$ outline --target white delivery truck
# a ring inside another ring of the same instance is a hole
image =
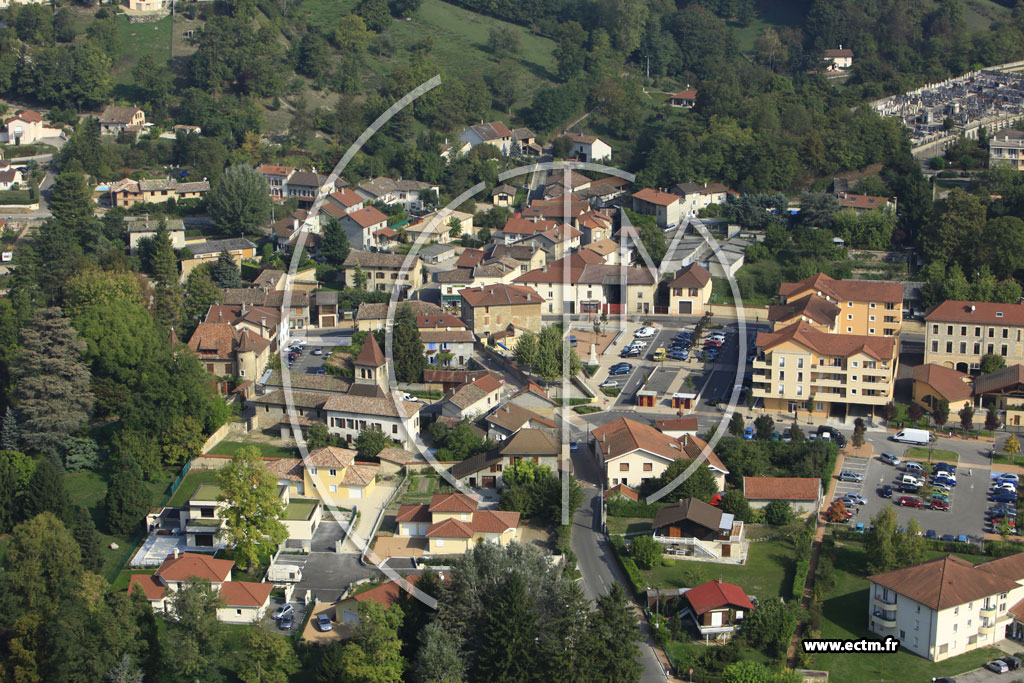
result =
[[[921,429],[903,429],[894,435],[892,439],[897,442],[921,445],[926,445],[930,443],[931,439],[931,435],[929,431]]]

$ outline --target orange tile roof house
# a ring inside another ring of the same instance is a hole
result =
[[[797,514],[813,514],[820,505],[823,493],[820,478],[774,477],[743,477],[743,492],[752,508],[759,509],[765,507],[774,500],[786,501]]]
[[[885,209],[895,212],[898,200],[894,197],[890,198],[842,192],[838,196],[839,202],[841,209],[853,209],[855,212],[860,213],[877,209]]]
[[[478,416],[489,411],[499,404],[504,382],[500,376],[488,372],[487,374],[455,389],[447,395],[441,404],[441,415],[464,420]]]
[[[794,283],[782,283],[778,289],[785,306],[775,307],[769,318],[780,327],[804,318],[827,331],[843,334],[893,336],[899,335],[902,323],[903,285],[898,282],[859,280],[837,280],[821,273]],[[833,326],[826,329],[823,321],[829,317],[832,309],[821,304],[816,308],[801,308],[796,305],[803,299],[813,297],[840,309]]]
[[[262,372],[268,361],[272,341],[244,327],[236,327],[229,323],[213,322],[203,322],[198,325],[189,340],[188,346],[198,357],[201,364],[212,374],[220,376],[230,376],[253,380]]]
[[[973,405],[974,386],[972,377],[965,373],[934,363],[924,363],[913,368],[913,401],[927,410],[932,410],[940,400],[947,400],[951,414],[956,414],[967,404]]]
[[[1005,304],[974,301],[945,301],[928,311],[925,316],[925,344],[924,363],[935,363],[964,372],[979,371],[981,356],[991,353],[1003,356],[1007,366],[1024,363],[1024,304]]]
[[[728,640],[750,613],[756,609],[751,600],[739,586],[716,579],[689,589],[682,596],[684,608],[680,614],[681,620],[689,617],[702,636],[721,641]]]
[[[137,107],[108,105],[99,116],[100,133],[104,135],[116,135],[122,132],[130,132],[139,133],[146,122],[144,111]]]
[[[485,337],[492,333],[500,331],[510,324],[538,334],[541,328],[541,307],[545,300],[532,287],[506,284],[496,284],[483,287],[464,288],[460,290],[461,302],[461,318],[468,328],[479,337]]]
[[[604,465],[607,488],[622,483],[638,489],[645,480],[659,477],[674,460],[694,460],[706,453],[707,463],[719,485],[719,490],[724,489],[724,479],[728,471],[716,454],[708,448],[706,442],[690,433],[676,438],[663,433],[651,426],[628,418],[620,418],[591,431],[595,454]]]
[[[180,553],[176,550],[173,555],[169,555],[153,574],[131,574],[128,590],[130,594],[138,585],[155,611],[159,613],[169,613],[173,594],[196,579],[207,581],[220,596],[223,605],[216,610],[216,618],[222,622],[243,624],[256,622],[262,619],[270,602],[270,594],[274,585],[267,583],[241,582],[232,581],[231,573],[235,563],[230,560],[214,559],[211,555],[200,553]]]
[[[669,284],[669,312],[673,314],[703,316],[710,302],[712,286],[710,273],[703,267],[695,263],[691,263],[678,271],[675,278]]]
[[[1024,554],[1020,553],[974,565],[954,554],[868,577],[869,587],[866,619],[871,632],[881,637],[900,638],[902,648],[933,661],[940,661],[980,648],[992,646],[1005,638],[1019,638],[1024,631]]]
[[[420,288],[422,284],[422,261],[418,258],[395,253],[364,251],[353,249],[348,255],[344,263],[346,286],[356,287],[356,274],[360,269],[366,277],[366,289],[371,291],[390,292],[395,286],[400,289],[399,300],[407,298],[410,293]]]
[[[270,195],[274,201],[284,202],[287,197],[287,183],[290,177],[295,173],[296,169],[292,167],[275,165],[262,164],[256,169],[267,181]]]
[[[520,513],[479,508],[479,499],[460,493],[435,494],[429,504],[402,505],[396,517],[398,525],[397,537],[426,538],[429,554],[446,555],[462,554],[478,542],[488,542],[506,545],[517,538]]]
[[[697,96],[697,90],[693,89],[685,89],[670,96],[669,101],[670,106],[684,108],[692,108],[695,104]]]

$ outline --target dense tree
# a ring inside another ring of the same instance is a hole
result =
[[[237,288],[241,286],[241,278],[239,266],[227,250],[223,250],[218,257],[218,259],[210,270],[210,276],[213,283],[218,287],[223,289],[230,288]]]
[[[662,554],[662,546],[650,536],[643,534],[633,538],[630,547],[630,553],[637,563],[643,569],[652,569],[660,559]]]
[[[61,446],[61,455],[64,469],[70,472],[80,471],[84,469],[94,469],[99,463],[99,447],[94,439],[87,437],[79,437],[71,436]]]
[[[236,653],[238,661],[236,672],[242,683],[287,683],[289,676],[299,670],[299,661],[291,644],[288,640],[271,633],[260,625],[254,625],[247,631],[244,642],[245,649]]]
[[[71,522],[72,511],[61,473],[49,458],[45,458],[38,463],[26,487],[22,510],[24,517],[28,519],[44,512],[51,512],[59,519],[66,523]]]
[[[233,236],[243,236],[249,234],[257,234],[269,221],[271,214],[271,201],[267,182],[263,176],[250,166],[240,165],[228,168],[223,174],[219,182],[209,193],[208,204],[210,216],[223,234]]]
[[[541,329],[537,345],[537,351],[532,368],[534,373],[549,382],[564,376],[565,365],[564,354],[568,354],[568,378],[577,375],[582,369],[582,364],[575,350],[562,335],[562,328],[558,325],[547,325]]]
[[[399,382],[415,383],[423,380],[423,372],[427,364],[424,352],[424,345],[417,326],[415,312],[410,303],[406,302],[398,306],[395,314],[393,332],[392,357],[396,376]]]
[[[346,232],[338,219],[331,217],[327,222],[324,229],[323,240],[320,252],[330,265],[337,267],[342,266],[350,251],[350,246]]]
[[[355,441],[356,451],[361,458],[374,458],[383,449],[394,445],[390,438],[381,431],[373,428],[368,428],[361,431]]]
[[[405,664],[401,656],[401,642],[398,637],[398,631],[402,624],[403,612],[398,606],[392,606],[386,609],[378,603],[366,600],[358,605],[359,621],[351,642],[335,644],[323,658],[317,677],[322,681],[350,681],[354,683],[401,683]]]
[[[516,363],[521,366],[532,367],[536,360],[537,354],[537,336],[532,333],[526,332],[521,334],[513,349],[513,356]]]
[[[436,622],[431,622],[421,632],[420,638],[421,642],[413,670],[414,680],[426,683],[460,683],[465,680],[465,664],[462,658],[456,638]]]
[[[777,597],[766,597],[758,601],[758,609],[753,611],[744,619],[743,637],[749,644],[765,651],[771,656],[778,656],[785,653],[799,618],[799,601],[784,603]]]
[[[660,499],[665,502],[673,502],[687,498],[696,498],[708,503],[718,491],[718,485],[708,465],[705,461],[674,489]],[[692,465],[692,461],[686,459],[674,460],[660,477],[644,479],[640,492],[644,496],[649,496],[664,487],[669,485]]]
[[[219,663],[225,644],[225,626],[216,618],[216,609],[223,604],[209,582],[204,580],[193,580],[172,593],[170,614],[174,625],[169,629],[168,643],[175,655],[169,658],[170,667],[177,676],[184,680],[209,680],[217,677]]]
[[[791,523],[795,517],[792,508],[788,502],[783,500],[773,500],[765,507],[765,520],[769,525],[776,526],[785,526]]]
[[[54,180],[48,204],[54,219],[64,225],[83,244],[88,236],[85,231],[96,222],[93,217],[94,207],[90,189],[86,183],[82,165],[77,159],[73,159],[64,166]]]
[[[80,551],[83,568],[89,571],[98,573],[103,568],[103,560],[101,546],[101,540],[92,517],[87,509],[81,506],[75,506],[73,524],[71,529]]]
[[[937,401],[933,408],[932,416],[936,426],[941,429],[945,426],[949,418],[949,408],[948,401],[944,400]]]
[[[985,429],[991,431],[997,430],[1001,423],[999,419],[997,411],[991,408],[986,411],[985,425]]]
[[[983,355],[980,361],[980,370],[982,374],[988,374],[1006,368],[1005,358],[1001,355],[993,353],[989,353],[984,355]]]
[[[2,423],[0,426],[0,451],[16,451],[18,447],[20,434],[18,428],[17,419],[11,406],[7,406]]]
[[[362,19],[368,29],[377,33],[381,33],[388,27],[391,22],[391,13],[385,0],[359,0],[355,8],[354,13]]]
[[[257,448],[245,447],[237,451],[230,463],[218,472],[218,481],[223,499],[227,505],[223,513],[226,524],[225,537],[233,545],[236,558],[247,570],[255,565],[264,549],[275,547],[289,536],[287,530],[280,520],[284,514],[284,507],[279,498],[276,477],[269,472]]]
[[[526,591],[526,582],[520,573],[514,572],[505,576],[497,590],[495,603],[490,605],[483,624],[480,647],[493,655],[478,658],[476,679],[481,680],[497,680],[523,683],[536,679],[538,666],[535,662],[537,633],[540,631],[536,613],[531,609]]]
[[[183,325],[183,332],[189,336],[199,320],[203,318],[208,311],[210,306],[221,301],[223,294],[213,281],[208,267],[200,267],[192,270],[189,274],[184,290],[185,303]]]
[[[775,425],[773,418],[769,415],[761,415],[754,421],[754,425],[757,439],[766,440],[771,438]]]
[[[105,502],[107,526],[109,533],[117,535],[129,535],[141,528],[142,521],[153,504],[150,492],[144,481],[142,469],[134,459],[128,459],[116,464],[108,486]]]
[[[745,422],[741,414],[734,412],[730,420],[729,427],[729,433],[736,437],[742,437],[745,430]]]
[[[166,112],[168,102],[173,86],[173,72],[164,64],[159,64],[151,53],[142,53],[132,71],[133,80],[138,93],[140,102],[145,102],[149,104],[149,115],[160,116]]]
[[[969,403],[964,405],[958,413],[960,420],[961,428],[966,431],[969,431],[973,429],[974,408]]]

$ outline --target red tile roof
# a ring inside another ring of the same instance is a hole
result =
[[[968,398],[974,393],[970,375],[933,363],[917,365],[912,373],[914,381],[923,382],[932,388],[944,399],[951,402],[963,400]]]
[[[768,320],[774,322],[785,322],[799,316],[823,325],[832,326],[840,312],[840,308],[835,304],[815,295],[809,295],[785,304],[771,305],[768,311]]]
[[[846,193],[842,193],[839,197],[839,203],[842,208],[867,209],[873,209],[887,206],[890,202],[890,198]]]
[[[44,121],[42,117],[39,113],[32,110],[23,110],[16,114],[15,118],[28,122],[37,123]]]
[[[605,462],[638,450],[643,450],[667,459],[676,460],[683,458],[694,459],[700,456],[707,443],[689,434],[679,439],[666,435],[649,425],[627,418],[620,418],[593,430],[592,434],[599,443]],[[708,451],[708,466],[724,472],[729,472],[714,451]]]
[[[132,574],[129,581],[128,592],[131,595],[136,585],[141,586],[148,600],[153,601],[158,600],[164,597],[166,593],[166,588],[159,580],[155,574]]]
[[[474,533],[472,527],[468,524],[452,518],[447,519],[433,524],[427,530],[426,537],[443,538],[472,538]]]
[[[670,99],[687,99],[692,100],[697,97],[697,90],[693,89],[687,89],[678,92],[672,95]]]
[[[329,195],[329,198],[334,200],[346,207],[351,207],[363,202],[363,198],[354,191],[348,188],[344,188],[334,192]]]
[[[695,416],[685,416],[680,418],[657,420],[655,422],[655,429],[663,432],[672,431],[697,432],[699,428],[698,425],[698,418]]]
[[[427,504],[406,504],[401,505],[396,516],[396,522],[431,522],[432,518]]]
[[[652,204],[667,206],[677,203],[681,200],[681,196],[671,193],[661,192],[651,188],[646,188],[633,194],[633,197]]]
[[[669,285],[669,287],[688,288],[692,288],[701,289],[710,281],[711,277],[709,271],[696,263],[692,263],[677,272],[676,278]]]
[[[293,167],[263,164],[256,168],[261,174],[270,175],[280,175],[287,176],[295,170]]]
[[[206,553],[182,553],[177,558],[170,554],[155,572],[167,581],[187,581],[193,577],[208,580],[212,582],[221,582],[229,580],[234,562],[229,560],[215,559]]]
[[[837,280],[820,273],[795,283],[782,283],[779,287],[779,294],[787,299],[809,291],[823,295],[839,301],[859,301],[903,304],[903,285],[897,282],[858,280]]]
[[[450,493],[448,494],[435,494],[432,498],[429,508],[430,513],[439,512],[474,512],[477,508],[478,500],[468,495],[459,493]]]
[[[455,263],[455,267],[460,268],[472,268],[479,264],[485,257],[485,253],[483,250],[475,249],[465,249]]]
[[[317,467],[327,467],[344,468],[350,466],[354,461],[356,455],[356,451],[338,447],[328,446],[316,450],[310,453],[306,461],[306,466]]]
[[[226,607],[260,607],[266,605],[269,599],[274,584],[238,581],[230,581],[222,584],[219,594],[222,601]]]
[[[740,586],[718,580],[713,580],[690,589],[683,596],[690,605],[695,614],[701,615],[710,610],[730,606],[753,611],[754,607]]]
[[[1007,592],[1018,587],[1016,580],[986,571],[955,555],[948,555],[931,561],[867,577],[870,581],[890,589],[901,595],[936,610],[942,610],[996,594]]]
[[[624,484],[619,484],[605,491],[604,498],[607,499],[615,495],[621,495],[626,498],[635,501],[639,501],[639,496],[637,492]]]
[[[461,296],[469,306],[530,305],[539,306],[544,300],[532,287],[504,284],[496,284],[478,288],[464,288],[459,292]]]
[[[471,525],[472,530],[477,533],[502,533],[509,529],[513,529],[517,528],[520,520],[520,513],[512,511],[488,510],[478,510],[474,512]]]
[[[836,356],[849,357],[862,352],[878,360],[890,361],[896,356],[896,340],[891,337],[879,337],[864,335],[842,335],[830,334],[812,327],[809,323],[800,321],[775,332],[762,332],[757,335],[756,346],[768,350],[790,340],[824,356]]]
[[[932,308],[925,316],[926,322],[976,323],[981,324],[1024,325],[1024,304],[1006,304],[970,301],[946,301]]]
[[[372,206],[368,206],[355,211],[351,211],[346,215],[363,228],[366,228],[387,221],[387,216],[376,208]]]
[[[417,583],[421,575],[416,574],[407,576],[401,580],[391,580],[371,589],[351,597],[358,602],[372,601],[380,604],[386,608],[391,606],[400,597],[401,593]]]
[[[772,477],[760,476],[762,477],[743,477],[743,494],[749,500],[781,500],[804,501],[816,501],[820,495],[821,483],[820,478]]]
[[[852,49],[844,48],[842,49],[829,49],[825,51],[825,56],[831,58],[848,57],[852,58],[854,56]]]
[[[374,367],[379,367],[386,364],[386,360],[377,342],[375,334],[370,334],[365,341],[355,362],[356,365],[364,365]]]

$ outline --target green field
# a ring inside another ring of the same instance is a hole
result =
[[[649,531],[651,527],[651,519],[619,517],[609,516],[607,519],[608,534],[621,534],[645,531]]]
[[[986,648],[935,664],[908,652],[900,652],[883,656],[868,654],[847,654],[815,655],[812,669],[829,670],[831,683],[861,683],[872,680],[919,682],[931,681],[933,677],[952,676],[977,668],[996,656],[1004,654],[995,648]],[[836,585],[824,602],[824,623],[821,637],[847,639],[875,637],[867,631],[868,585],[866,579],[865,554],[860,543],[847,543],[837,549],[835,576]],[[933,553],[937,556],[945,553]]]
[[[125,16],[119,17],[118,26],[123,48],[121,59],[112,67],[111,74],[115,85],[130,85],[133,80],[131,72],[135,64],[143,54],[153,54],[158,64],[165,64],[171,57],[172,20],[169,15],[156,22],[130,24]]]
[[[263,457],[278,458],[292,458],[297,457],[296,449],[289,447],[277,446],[269,444],[240,442],[234,441],[222,441],[209,451],[210,454],[217,455],[233,455],[240,449],[244,447],[254,447],[258,449]]]
[[[919,461],[923,462],[936,461],[958,462],[959,456],[954,452],[949,450],[918,447],[911,447],[906,450],[905,455],[905,459]]]
[[[741,566],[682,560],[671,562],[671,566],[658,566],[648,571],[641,572],[651,586],[666,588],[688,587],[683,575],[685,570],[694,570],[701,573],[705,580],[718,579],[741,586],[747,593],[761,597],[778,596],[788,599],[795,567],[792,545],[784,538],[750,544],[747,563]]]

